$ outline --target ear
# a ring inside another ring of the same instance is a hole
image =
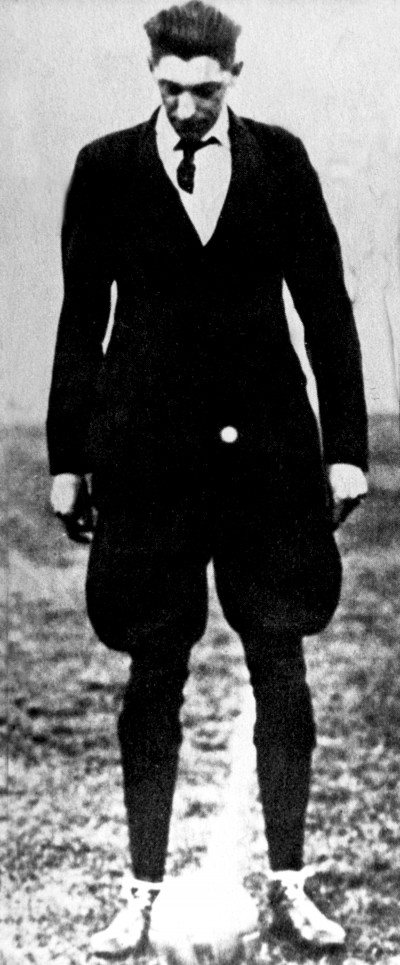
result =
[[[239,62],[235,64],[234,64],[232,68],[231,67],[231,72],[234,79],[236,79],[240,76],[243,66],[243,62]]]

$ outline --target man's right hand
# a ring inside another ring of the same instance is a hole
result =
[[[50,495],[50,503],[55,514],[61,516],[73,514],[82,482],[82,477],[71,473],[64,473],[56,476],[54,478]]]
[[[93,513],[88,489],[85,477],[69,473],[58,474],[54,479],[50,495],[50,501],[53,511],[62,521],[69,537],[75,541],[87,543],[91,540],[93,531]]]

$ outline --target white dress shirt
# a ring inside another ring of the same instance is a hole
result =
[[[195,168],[194,187],[193,194],[183,191],[177,183],[177,169],[183,157],[183,152],[174,150],[180,138],[168,120],[164,107],[159,110],[156,126],[157,149],[166,172],[177,191],[184,207],[198,234],[203,245],[207,244],[214,232],[226,198],[231,178],[232,165],[230,144],[228,131],[229,125],[229,115],[226,107],[224,107],[216,123],[202,140],[206,140],[213,136],[218,138],[219,144],[209,145],[195,153]]]

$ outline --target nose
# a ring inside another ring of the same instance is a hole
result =
[[[179,120],[183,120],[188,119],[194,115],[196,108],[195,102],[193,97],[189,91],[185,91],[179,96],[176,111],[176,115]]]

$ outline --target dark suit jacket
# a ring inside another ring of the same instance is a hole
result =
[[[67,196],[62,238],[65,293],[58,334],[47,424],[51,472],[117,474],[149,481],[162,474],[196,469],[208,453],[221,426],[235,424],[254,464],[279,466],[283,483],[290,462],[293,475],[309,486],[316,471],[318,439],[305,390],[305,379],[290,341],[282,296],[282,284],[285,279],[302,322],[318,388],[325,462],[348,462],[366,468],[366,417],[359,348],[351,306],[345,287],[338,239],[322,196],[320,185],[301,142],[285,130],[230,115],[233,171],[228,195],[214,235],[204,249],[155,150],[155,114],[147,123],[94,141],[80,152]],[[118,289],[114,331],[105,357],[101,346],[109,318],[110,287],[115,279]]]

